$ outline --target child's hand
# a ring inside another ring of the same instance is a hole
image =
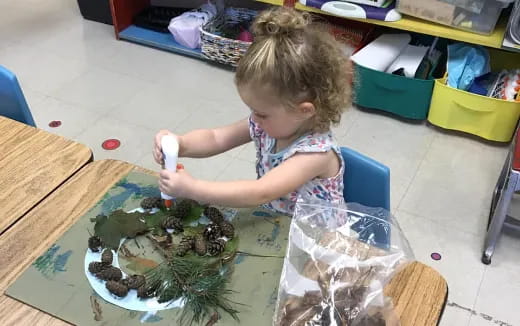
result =
[[[162,152],[161,140],[163,136],[170,135],[175,136],[173,137],[179,138],[168,130],[160,130],[156,135],[154,140],[153,153],[154,159],[158,164],[163,165],[164,163],[164,156]]]
[[[159,181],[159,187],[160,191],[174,197],[183,197],[190,198],[190,189],[193,187],[195,180],[192,176],[183,169],[180,169],[175,172],[164,169],[160,172]]]

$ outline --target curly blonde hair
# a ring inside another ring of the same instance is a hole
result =
[[[312,24],[311,16],[307,13],[284,7],[279,7],[264,11],[256,18],[252,26],[254,41],[238,65],[235,77],[235,81],[238,86],[251,83],[260,84],[268,84],[285,105],[292,108],[304,101],[312,102],[316,109],[312,129],[316,132],[324,132],[330,130],[331,125],[337,125],[340,121],[341,115],[349,106],[351,99],[351,68],[348,57],[344,54],[338,42],[324,29]]]

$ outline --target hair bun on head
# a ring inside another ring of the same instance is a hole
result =
[[[277,7],[264,11],[256,18],[252,28],[253,33],[255,37],[264,37],[286,35],[290,35],[296,32],[301,31],[311,22],[311,16],[306,12],[300,12],[296,10],[284,7]]]

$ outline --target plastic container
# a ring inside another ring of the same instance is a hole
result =
[[[435,80],[435,85],[428,120],[433,124],[443,128],[461,131],[476,135],[489,140],[501,142],[506,142],[510,141],[514,133],[520,114],[520,102],[508,101],[478,95],[450,87],[445,84],[445,79]]]
[[[428,118],[429,122],[442,128],[461,131],[476,135],[485,139],[501,142],[507,142],[511,140],[515,130],[520,114],[520,102],[509,101],[478,95],[450,87],[446,83],[446,78],[435,80],[435,84]],[[509,53],[504,51],[494,50],[490,50],[491,66],[493,71],[499,71],[503,69],[511,69],[520,66],[520,55],[516,53]]]
[[[418,0],[398,0],[397,7],[399,12],[424,19],[466,30],[472,32],[483,34],[491,34],[494,30],[503,8],[507,7],[514,0]]]
[[[364,67],[354,63],[355,78],[354,87],[354,94],[353,102],[361,107],[389,112],[404,118],[418,120],[426,120],[428,113],[434,85],[434,78],[444,75],[444,57],[441,60],[432,70],[435,72],[430,74],[428,79],[409,78],[404,76],[396,75]],[[439,41],[437,49],[443,51],[445,44]]]

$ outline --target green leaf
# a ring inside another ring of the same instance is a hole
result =
[[[94,229],[95,234],[101,238],[105,246],[112,249],[117,250],[120,242],[122,238],[132,238],[148,230],[146,223],[144,221],[142,213],[127,213],[121,210],[116,210],[107,217],[105,216],[98,216],[96,219],[96,223]]]
[[[194,204],[191,209],[190,212],[187,217],[183,219],[183,223],[186,225],[188,225],[198,220],[201,216],[203,212],[203,206],[202,206],[198,204]]]
[[[161,210],[153,214],[148,214],[144,216],[145,221],[147,226],[151,229],[156,228],[160,228],[165,219],[169,216],[167,212]]]

